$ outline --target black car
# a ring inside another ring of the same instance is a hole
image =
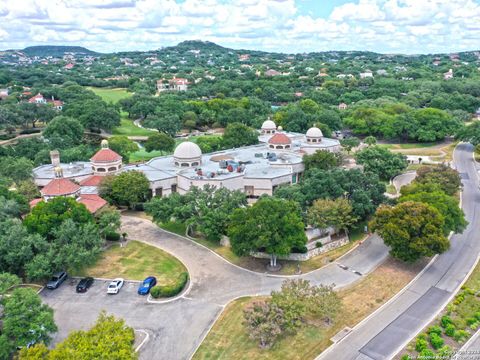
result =
[[[46,287],[49,289],[55,289],[59,287],[67,277],[67,274],[64,270],[53,275],[49,282],[48,282]]]
[[[76,292],[79,293],[83,293],[87,291],[91,286],[93,284],[94,280],[92,277],[87,277],[80,280],[76,287]]]

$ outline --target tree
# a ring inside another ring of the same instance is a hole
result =
[[[33,289],[27,288],[19,288],[12,291],[11,296],[4,298],[4,312],[2,334],[16,347],[25,347],[32,344],[39,343],[43,343],[48,344],[51,339],[50,334],[58,330],[53,318],[53,310],[42,302],[39,296]]]
[[[187,194],[183,195],[176,193],[172,194],[167,197],[159,197],[153,198],[150,202],[145,205],[145,210],[154,217],[155,221],[163,222],[167,222],[173,219],[183,222],[192,230],[202,233],[208,239],[214,241],[220,241],[221,237],[226,234],[229,221],[229,217],[233,210],[247,205],[247,201],[243,192],[239,191],[232,191],[225,188],[217,188],[208,185],[201,188],[193,187]]]
[[[223,146],[226,148],[234,148],[256,144],[258,143],[258,133],[253,129],[243,124],[239,123],[232,123],[227,125],[223,135]]]
[[[108,144],[110,149],[118,153],[124,159],[129,160],[129,154],[138,151],[139,149],[138,145],[126,136],[113,136],[108,139]]]
[[[65,108],[65,114],[78,119],[82,123],[85,128],[99,128],[107,130],[110,130],[114,127],[120,125],[120,115],[117,109],[113,105],[109,105],[99,98],[93,98],[95,99],[79,100],[69,103]]]
[[[21,279],[17,276],[13,274],[7,273],[0,273],[0,295],[3,295],[7,290],[13,286],[21,284]]]
[[[115,176],[106,176],[102,181],[100,188],[100,195],[114,205],[127,206],[132,209],[136,204],[145,202],[148,198],[151,192],[150,189],[150,184],[144,173],[136,171],[127,171]]]
[[[417,169],[417,176],[414,181],[419,184],[433,183],[440,185],[440,188],[447,194],[452,196],[456,194],[462,185],[460,176],[457,171],[444,164],[439,165],[431,166],[423,166]]]
[[[399,202],[413,201],[425,203],[437,209],[444,218],[444,234],[447,234],[451,231],[458,233],[461,233],[466,227],[468,223],[465,219],[463,211],[459,206],[458,201],[455,197],[447,195],[444,191],[441,190],[439,185],[430,183],[421,185],[413,184],[408,186],[409,189],[402,191],[402,193],[407,192],[409,194],[403,195],[399,198]]]
[[[40,192],[38,189],[37,185],[30,179],[26,179],[28,180],[19,181],[17,184],[17,192],[22,195],[24,196],[30,201],[36,198],[40,197]]]
[[[57,197],[45,202],[38,203],[26,217],[24,223],[28,231],[32,234],[36,233],[51,239],[55,230],[59,227],[61,223],[68,219],[69,219],[78,224],[82,224],[93,223],[93,217],[84,205],[77,202],[74,198],[66,197]]]
[[[370,173],[365,173],[358,169],[346,170],[336,168],[328,171],[316,169],[313,169],[306,172],[303,180],[300,184],[292,186],[281,186],[275,192],[275,196],[278,197],[296,201],[301,205],[304,210],[311,206],[315,200],[328,198],[333,199],[345,197],[350,201],[353,209],[353,214],[360,219],[365,219],[375,212],[376,208],[384,201],[385,185],[381,183],[377,175]]]
[[[457,133],[456,135],[456,139],[467,142],[469,142],[473,145],[476,146],[480,144],[480,121],[476,121],[467,126],[461,127]]]
[[[108,234],[117,232],[121,225],[120,213],[113,207],[107,206],[109,207],[104,207],[97,212],[95,216],[96,216],[97,221],[100,232],[104,238]]]
[[[73,118],[65,116],[57,116],[50,122],[48,124],[43,133],[44,138],[48,140],[52,148],[67,149],[80,144],[82,141],[84,129],[82,124],[77,120]]]
[[[19,359],[29,359],[36,358],[35,354],[41,354],[40,359],[53,360],[72,358],[80,360],[101,359],[136,360],[138,356],[134,349],[134,341],[135,337],[134,330],[126,325],[123,319],[117,319],[111,315],[107,315],[103,311],[99,316],[94,326],[90,329],[86,331],[81,330],[71,332],[68,337],[51,350],[42,345],[36,345],[28,349],[23,349],[19,354]]]
[[[151,152],[157,150],[164,152],[168,152],[172,151],[175,145],[175,141],[172,137],[167,134],[163,133],[155,133],[157,134],[150,135],[145,143],[145,148],[147,152]]]
[[[424,108],[424,109],[415,110],[414,117],[418,125],[415,136],[416,140],[421,141],[434,141],[443,140],[446,136],[455,134],[462,126],[461,122],[452,117],[452,116],[443,110],[432,108]]]
[[[277,256],[290,254],[295,249],[300,249],[304,247],[306,243],[306,237],[299,207],[295,202],[271,197],[265,197],[259,199],[252,207],[236,209],[232,215],[228,230],[228,234],[230,238],[233,252],[240,256],[248,255],[252,251],[264,251],[271,256],[270,264],[273,268],[277,266]]]
[[[244,310],[244,323],[251,339],[259,342],[260,348],[265,349],[271,347],[277,338],[282,334],[284,321],[283,318],[283,313],[281,309],[273,303],[264,301],[255,302]]]
[[[313,204],[309,209],[307,215],[309,224],[318,228],[323,229],[330,227],[337,229],[346,231],[350,227],[359,219],[352,214],[353,210],[350,202],[344,198],[339,198],[334,200],[328,199],[321,199],[315,200]]]
[[[390,152],[388,149],[377,146],[370,146],[354,154],[356,156],[357,163],[363,165],[366,172],[376,173],[380,179],[389,180],[403,171],[408,165],[405,155]]]
[[[358,146],[360,145],[360,141],[358,138],[354,137],[350,137],[345,139],[340,140],[340,143],[343,148],[348,152],[346,153],[350,153],[353,148]]]
[[[370,227],[373,231],[377,231],[387,245],[391,248],[390,253],[393,257],[409,262],[413,262],[424,256],[429,256],[442,253],[449,249],[450,244],[443,232],[444,226],[444,219],[438,210],[427,204],[411,201],[407,201],[399,204],[393,207],[389,206],[381,206],[377,211],[374,218],[370,223]]]
[[[375,145],[376,145],[377,141],[377,139],[373,136],[369,136],[364,139],[364,143],[370,146]]]
[[[340,153],[335,153],[327,151],[321,150],[323,151],[317,151],[311,155],[304,155],[303,160],[305,167],[305,171],[313,168],[325,170],[329,170],[342,164],[342,157]]]
[[[168,114],[160,115],[154,114],[152,115],[148,115],[144,121],[144,125],[147,127],[156,129],[160,132],[164,133],[172,137],[175,137],[177,133],[181,128],[182,123],[178,115],[174,114]]]
[[[33,162],[23,157],[13,158],[15,157],[4,157],[0,159],[0,176],[2,176],[10,179],[14,182],[19,182],[25,180],[32,179]]]

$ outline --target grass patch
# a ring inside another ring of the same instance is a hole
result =
[[[363,240],[368,234],[365,233],[365,226],[368,226],[368,221],[370,220],[365,220],[355,224],[350,230],[349,233],[349,237],[351,242],[355,242],[359,240]]]
[[[160,157],[158,156],[166,155],[167,153],[160,151],[156,151],[148,152],[143,148],[135,152],[129,154],[129,162],[133,163],[136,162],[140,162],[147,161],[155,157]]]
[[[96,95],[100,96],[105,102],[110,103],[116,103],[122,99],[127,98],[133,95],[133,94],[127,91],[127,89],[123,88],[109,88],[91,87],[87,87],[88,89],[93,91]]]
[[[186,232],[186,227],[184,223],[170,221],[170,222],[160,224],[160,227],[165,230],[172,232],[181,236],[185,236]]]
[[[156,132],[153,131],[138,127],[134,125],[133,121],[127,118],[127,114],[123,111],[121,114],[121,125],[113,129],[113,133],[114,135],[137,136],[147,136],[151,135]]]
[[[387,184],[386,185],[386,191],[388,194],[395,195],[397,194],[397,191],[394,185],[390,183],[389,183]]]
[[[295,335],[282,338],[269,350],[261,350],[256,343],[249,338],[243,323],[243,309],[250,303],[261,298],[246,297],[231,302],[225,309],[200,347],[194,355],[192,359],[303,359],[313,359],[331,344],[330,338],[346,326],[352,327],[379,307],[401,289],[412,279],[423,264],[412,266],[390,259],[358,283],[347,289],[338,292],[344,305],[334,324],[329,327],[307,324]]]
[[[129,280],[142,280],[148,276],[156,276],[159,285],[175,285],[179,278],[181,273],[187,271],[184,265],[173,256],[158,248],[138,241],[129,241],[127,245],[123,247],[116,244],[102,253],[95,264],[74,275],[79,276],[89,276],[103,278],[111,278],[122,277]]]

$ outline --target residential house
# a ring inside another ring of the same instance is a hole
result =
[[[448,80],[453,78],[454,77],[453,72],[452,68],[451,70],[450,68],[449,71],[443,74],[444,80]]]
[[[373,73],[369,70],[364,71],[366,72],[360,73],[360,78],[362,79],[369,78],[373,78]]]
[[[157,92],[172,91],[187,91],[188,89],[188,85],[190,84],[188,80],[184,78],[179,78],[173,77],[175,78],[167,80],[163,79],[157,80]]]
[[[32,97],[28,100],[29,103],[42,104],[46,104],[47,102],[43,95],[40,93],[38,93],[38,94]]]
[[[2,100],[8,97],[9,93],[9,90],[6,88],[2,89],[0,89],[0,100]]]
[[[273,69],[270,69],[265,72],[265,76],[271,77],[276,76],[282,75],[283,74],[278,71]]]
[[[348,105],[347,104],[342,102],[342,103],[339,104],[338,107],[339,110],[344,110],[348,108]]]

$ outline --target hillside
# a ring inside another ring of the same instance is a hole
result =
[[[34,46],[26,47],[23,51],[26,55],[31,56],[36,56],[45,57],[45,56],[62,57],[66,53],[72,53],[88,55],[96,55],[100,54],[83,47],[79,46],[66,46],[42,45],[40,46]]]

